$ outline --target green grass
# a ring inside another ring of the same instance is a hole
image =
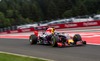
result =
[[[47,60],[43,60],[36,58],[25,57],[13,55],[4,53],[0,53],[0,61],[45,61]]]

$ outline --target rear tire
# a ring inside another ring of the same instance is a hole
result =
[[[36,35],[32,35],[29,37],[29,41],[31,45],[36,44],[37,44],[37,41],[38,39]]]

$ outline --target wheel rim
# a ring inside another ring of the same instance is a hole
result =
[[[52,45],[53,47],[55,43],[55,38],[52,38],[52,43],[51,41]]]
[[[29,41],[32,43],[32,39],[31,36]]]
[[[31,38],[29,41],[32,42]]]
[[[54,42],[54,41],[52,41],[51,43],[53,46]]]

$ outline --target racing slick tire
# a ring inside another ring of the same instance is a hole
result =
[[[57,47],[57,41],[59,41],[58,36],[52,36],[51,39],[51,46],[53,47]]]
[[[77,41],[82,41],[81,35],[77,34],[75,34],[73,38],[75,45]]]
[[[38,39],[36,35],[30,35],[29,40],[29,41],[31,45],[36,44],[37,44],[37,39]]]

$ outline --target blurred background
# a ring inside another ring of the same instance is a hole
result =
[[[92,21],[96,20],[100,20],[100,0],[0,0],[0,32],[6,31],[9,30],[14,30],[27,28],[41,26],[46,26],[54,24],[62,24],[66,23],[81,22]]]

